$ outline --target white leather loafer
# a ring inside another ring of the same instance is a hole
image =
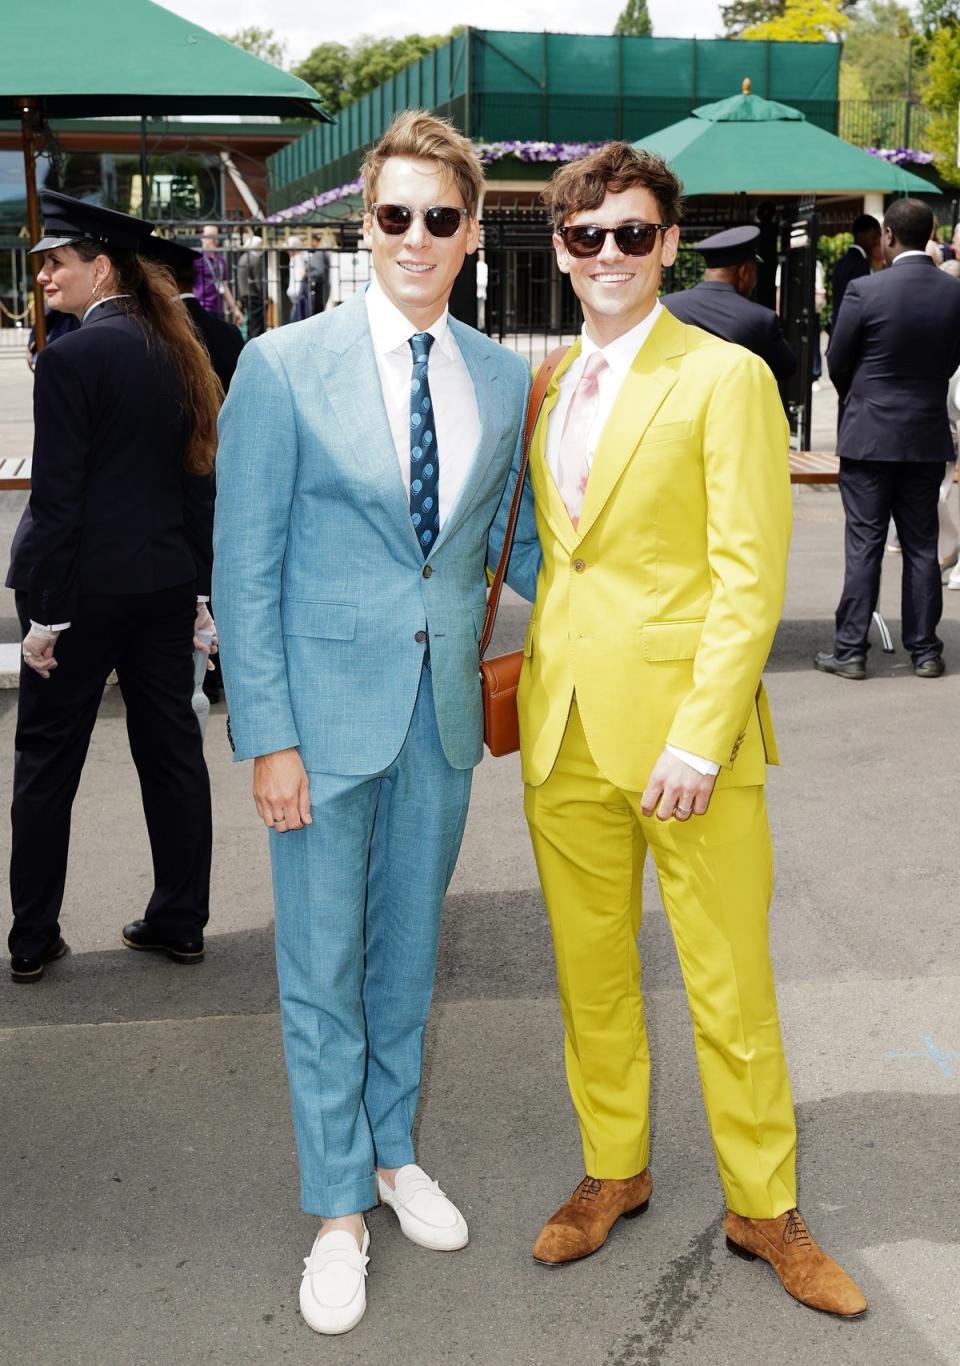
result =
[[[377,1183],[380,1201],[396,1211],[403,1234],[413,1242],[430,1250],[451,1251],[464,1247],[468,1241],[468,1231],[466,1223],[456,1206],[448,1199],[435,1181],[431,1180],[423,1170],[413,1163],[399,1169],[395,1179],[395,1188],[391,1189],[378,1174]]]
[[[362,1246],[359,1250],[355,1238],[348,1232],[341,1230],[318,1234],[310,1253],[305,1259],[299,1298],[301,1314],[310,1327],[320,1333],[332,1335],[347,1333],[361,1321],[366,1307],[366,1282],[370,1236],[365,1227]]]

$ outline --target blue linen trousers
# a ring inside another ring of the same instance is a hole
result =
[[[310,772],[312,824],[299,831],[270,833],[282,1026],[300,1168],[302,1207],[306,1212],[330,1218],[358,1212],[377,1203],[374,1167],[396,1168],[415,1161],[412,1132],[418,1102],[424,1035],[433,988],[442,902],[458,856],[469,800],[473,769],[453,769],[442,750],[437,726],[430,669],[424,667],[409,729],[398,756],[385,770],[365,778]]]

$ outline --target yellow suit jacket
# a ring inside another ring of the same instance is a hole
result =
[[[787,426],[773,375],[758,356],[679,321],[663,310],[634,362],[603,430],[590,474],[578,530],[574,529],[545,459],[548,415],[557,401],[558,380],[579,353],[579,342],[564,360],[548,390],[531,449],[530,471],[542,557],[518,695],[523,779],[537,786],[549,775],[559,749],[574,692],[591,753],[604,776],[625,790],[642,790],[666,742],[721,764],[718,786],[761,784],[767,763],[778,762],[770,716],[760,679],[782,609],[791,521]]]

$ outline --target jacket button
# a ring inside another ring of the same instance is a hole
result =
[[[422,644],[426,642],[427,638],[427,634],[425,630],[420,630],[415,633],[414,639],[417,643]]]
[[[586,567],[586,562],[582,559],[578,558],[573,561],[573,569],[578,573],[583,572]]]
[[[426,564],[422,571],[422,576],[424,579],[428,579],[432,576],[433,570],[432,565]]]

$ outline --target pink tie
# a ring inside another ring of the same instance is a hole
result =
[[[598,350],[589,356],[568,408],[559,447],[557,484],[573,524],[577,528],[582,509],[589,471],[588,460],[588,439],[596,416],[599,397],[598,376],[609,364]]]

